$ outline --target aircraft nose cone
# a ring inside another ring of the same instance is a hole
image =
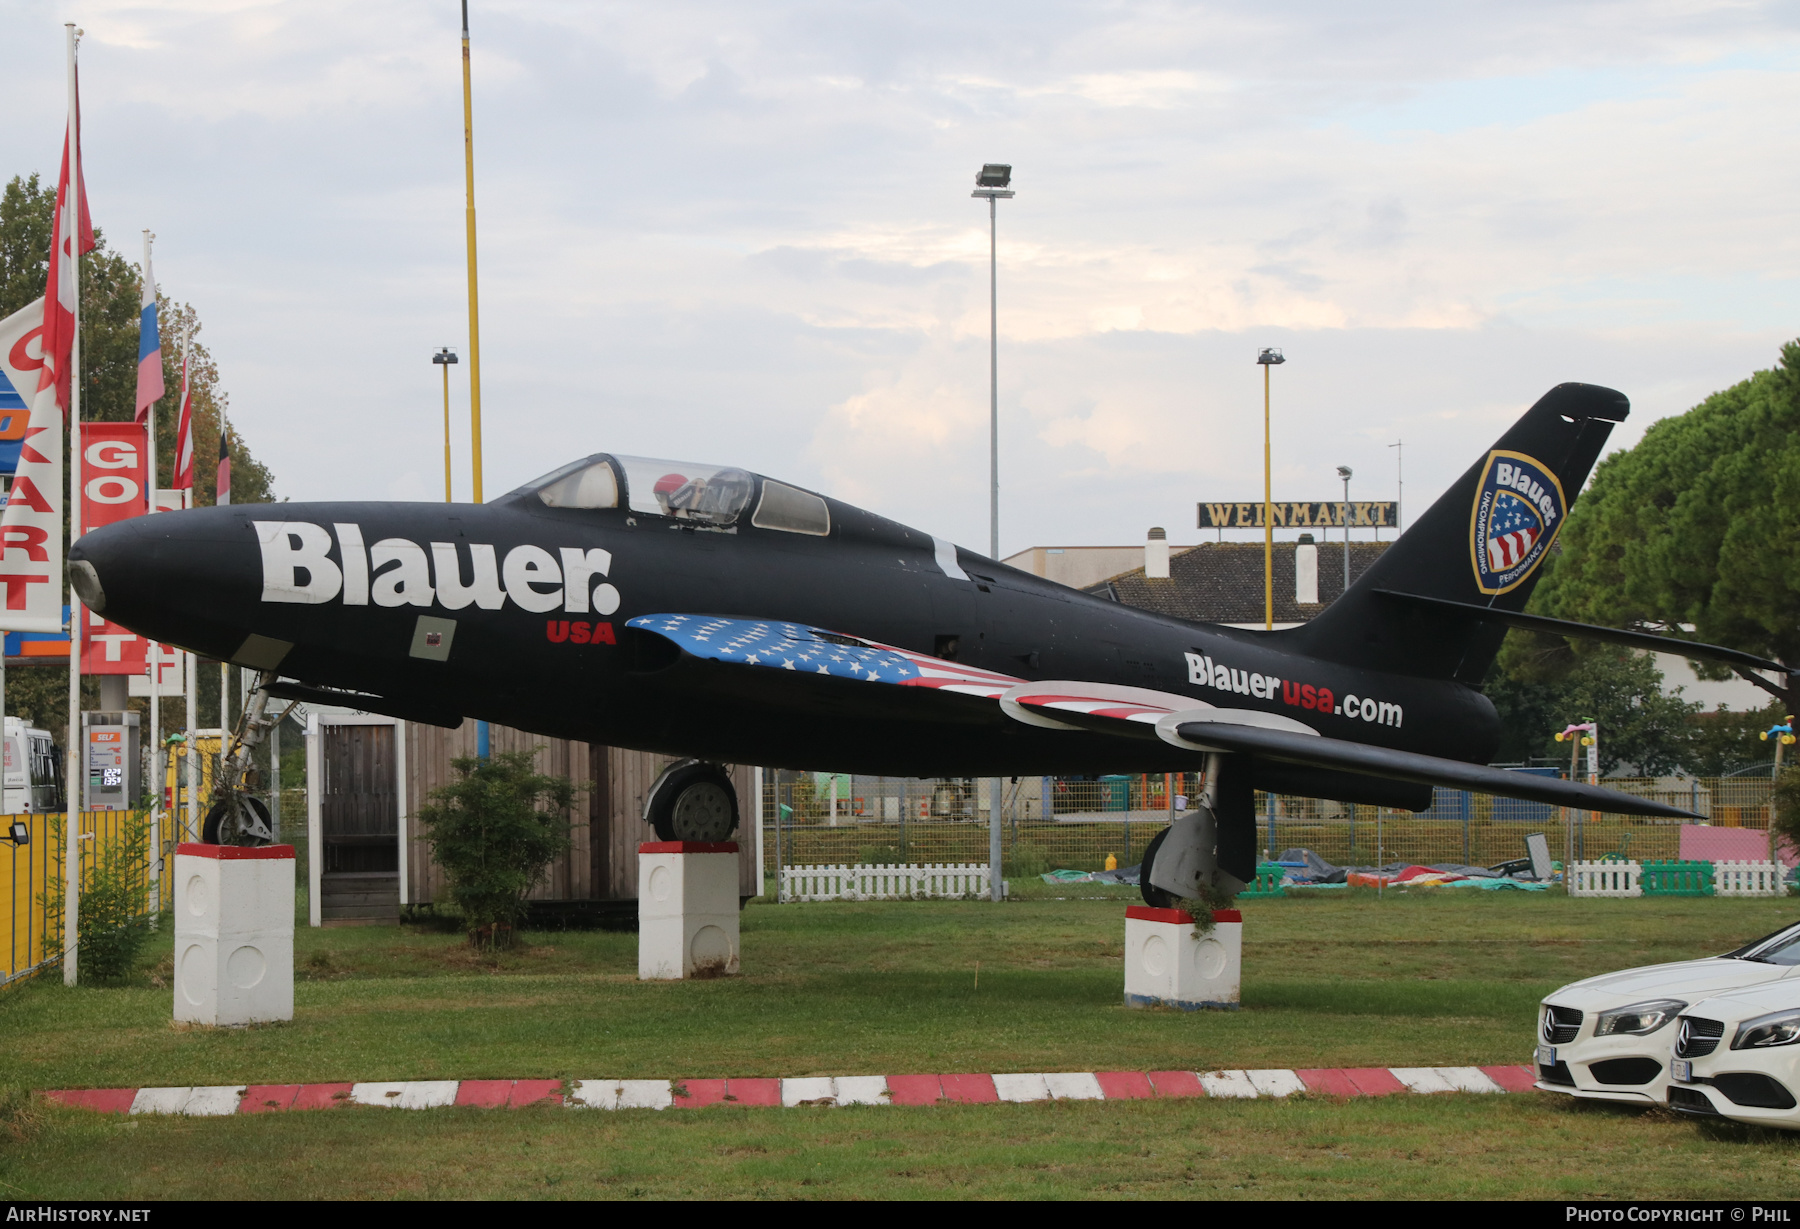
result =
[[[235,647],[231,628],[241,620],[245,596],[254,601],[258,575],[254,537],[232,508],[218,508],[139,516],[94,530],[73,543],[68,555],[71,583],[82,602],[111,621],[152,639],[212,654]]]

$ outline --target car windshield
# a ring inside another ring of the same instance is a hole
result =
[[[615,456],[625,476],[628,505],[632,511],[716,525],[731,525],[751,502],[755,486],[754,476],[746,470],[714,465],[625,456]]]
[[[1792,926],[1740,949],[1734,954],[1737,958],[1784,966],[1800,966],[1800,926]]]

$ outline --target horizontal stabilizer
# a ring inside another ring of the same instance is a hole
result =
[[[1700,818],[1681,808],[1579,782],[1544,777],[1421,754],[1284,731],[1210,721],[1202,714],[1174,714],[1158,723],[1157,732],[1172,744],[1194,750],[1239,752],[1295,764],[1444,787],[1467,789],[1499,796],[1601,812],[1681,819]]]
[[[1375,590],[1375,595],[1382,598],[1462,614],[1472,619],[1527,630],[1619,644],[1649,651],[1672,654],[1694,659],[1713,660],[1733,666],[1787,674],[1788,666],[1738,650],[1646,632],[1610,628],[1504,610],[1492,607],[1390,590]]]

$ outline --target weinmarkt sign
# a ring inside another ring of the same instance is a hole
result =
[[[1270,507],[1273,525],[1278,528],[1393,528],[1397,519],[1397,504],[1392,501],[1320,501],[1304,502],[1276,501]],[[1250,502],[1198,502],[1198,527],[1204,529],[1260,529],[1264,527],[1264,504],[1260,501]]]

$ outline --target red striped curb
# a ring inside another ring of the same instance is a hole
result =
[[[863,1077],[749,1078],[670,1080],[568,1081],[541,1079],[124,1088],[44,1091],[41,1096],[62,1105],[108,1113],[206,1116],[328,1109],[352,1105],[422,1108],[449,1106],[517,1108],[546,1103],[582,1108],[703,1108],[709,1106],[781,1107],[784,1103],[814,1105],[844,1102],[902,1105],[1079,1099],[1130,1100],[1204,1097],[1277,1098],[1301,1091],[1338,1098],[1443,1092],[1514,1093],[1530,1091],[1536,1075],[1529,1066],[1227,1070],[1026,1074],[953,1073]]]

